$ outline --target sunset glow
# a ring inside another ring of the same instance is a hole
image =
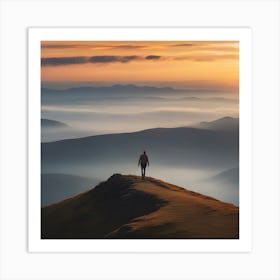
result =
[[[232,91],[238,93],[239,77],[239,43],[236,41],[182,41],[178,42],[174,41],[116,41],[112,42],[108,41],[66,41],[43,41],[41,44],[41,53],[42,63],[41,72],[42,82],[64,82],[68,81],[85,82],[122,83],[132,83],[160,85],[171,85],[176,87],[191,88],[221,89]]]
[[[41,138],[44,156],[42,163],[42,173],[51,174],[71,174],[89,178],[96,178],[100,183],[116,173],[125,174],[135,174],[139,171],[137,165],[138,156],[146,150],[151,160],[150,174],[167,182],[237,205],[239,204],[239,47],[239,41],[42,41],[41,47]],[[46,175],[46,186],[51,186],[51,179]],[[70,186],[67,180],[65,187]]]

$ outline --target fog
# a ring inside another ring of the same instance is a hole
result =
[[[67,124],[69,128],[48,130],[42,129],[42,141],[45,142],[63,139],[111,133],[133,132],[150,128],[163,127],[191,126],[203,121],[211,121],[225,116],[238,117],[238,100],[233,98],[233,94],[229,94],[218,92],[205,93],[201,92],[157,92],[126,92],[96,92],[90,93],[79,92],[78,88],[76,92],[48,92],[43,94],[41,112],[42,118],[50,119],[63,122]]]
[[[103,139],[84,145],[82,141],[73,147],[73,143],[64,142],[50,153],[48,149],[42,149],[42,173],[65,174],[82,177],[76,180],[75,188],[80,190],[84,188],[85,178],[94,178],[96,183],[106,180],[114,173],[129,174],[141,174],[137,163],[139,155],[146,148],[150,158],[151,165],[147,169],[147,175],[218,199],[238,205],[239,201],[239,186],[228,179],[219,180],[219,173],[238,167],[238,142],[232,142],[230,138],[239,139],[237,134],[225,135],[200,134],[192,138],[193,132],[188,132],[185,136],[180,133],[167,135],[164,141],[160,139],[156,130],[147,141],[146,134],[127,139],[124,134],[116,143],[114,139]],[[160,127],[169,128],[191,126],[197,126],[200,122],[211,121],[227,116],[238,117],[238,100],[235,93],[213,92],[168,91],[150,88],[146,92],[136,87],[136,91],[130,91],[130,86],[123,88],[119,86],[113,90],[109,89],[91,92],[90,89],[74,89],[62,91],[50,90],[42,90],[41,118],[63,122],[68,126],[62,127],[41,127],[41,136],[42,142],[50,142],[65,139],[79,138],[87,136],[140,131]],[[193,139],[188,144],[185,139]],[[57,185],[49,186],[55,189]],[[199,144],[204,145],[200,150]],[[132,141],[135,147],[130,146]],[[166,157],[167,163],[162,159]],[[105,156],[103,150],[107,151]],[[92,154],[96,156],[91,158]]]
[[[199,169],[183,167],[169,167],[156,163],[154,164],[150,158],[151,163],[149,167],[147,167],[146,176],[150,176],[169,183],[206,195],[210,196],[223,201],[239,205],[239,190],[238,185],[234,185],[229,181],[215,181],[210,178],[220,173],[224,169],[210,168],[203,168]],[[82,165],[78,166],[66,164],[63,166],[53,166],[44,170],[44,173],[49,173],[56,172],[64,174],[71,174],[79,176],[95,178],[96,182],[101,182],[107,180],[112,174],[119,173],[127,175],[140,175],[141,171],[137,165],[138,155],[135,155],[135,161],[128,164],[124,164],[122,163],[114,165],[109,163],[105,165],[103,164],[91,166]]]
[[[44,142],[49,142],[56,141],[64,139],[68,139],[84,137],[92,135],[97,135],[106,133],[109,131],[99,131],[91,129],[82,128],[82,127],[78,125],[74,127],[69,126],[67,127],[56,127],[50,128],[42,127],[41,132],[41,141]]]

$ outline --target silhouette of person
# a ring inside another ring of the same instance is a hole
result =
[[[144,150],[143,154],[141,154],[138,162],[138,166],[141,165],[141,171],[142,179],[146,178],[145,177],[145,172],[147,164],[149,167],[149,160],[147,155],[145,151]]]

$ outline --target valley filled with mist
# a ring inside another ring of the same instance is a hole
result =
[[[113,173],[130,174],[140,174],[140,169],[137,165],[140,154],[145,150],[149,157],[150,165],[147,169],[147,175],[239,206],[239,129],[238,100],[235,93],[213,90],[177,89],[170,87],[139,86],[130,84],[96,87],[82,87],[63,89],[54,89],[42,88],[41,93],[41,176],[42,184],[41,189],[42,205],[53,203],[84,191],[108,179]]]
[[[217,90],[208,91],[192,89],[184,90],[176,89],[169,87],[159,88],[159,87],[128,85],[114,85],[103,87],[80,87],[61,90],[54,90],[42,88],[41,97],[41,114],[43,119],[49,119],[59,121],[66,124],[64,127],[50,126],[42,126],[42,141],[46,142],[64,139],[104,134],[113,133],[133,132],[145,129],[163,127],[169,128],[194,125],[204,121],[211,121],[221,118],[225,116],[238,117],[238,100],[235,93],[225,92]]]

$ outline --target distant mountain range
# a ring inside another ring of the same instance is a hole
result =
[[[76,92],[83,93],[106,92],[108,93],[115,92],[127,92],[131,93],[148,92],[183,92],[183,90],[177,89],[170,87],[161,87],[143,86],[139,86],[132,84],[128,84],[120,85],[122,84],[118,84],[110,86],[94,87],[76,87],[64,89],[51,89],[42,87],[41,90],[42,93],[49,93],[54,92],[59,93],[57,92],[64,93],[78,93]]]
[[[116,174],[94,188],[70,198],[43,208],[41,212],[41,239],[48,239],[147,239],[166,239],[170,238],[177,239],[239,239],[239,208],[231,204],[222,202],[213,198],[149,177],[144,180],[137,176]]]
[[[120,99],[128,97],[132,98],[139,97],[144,98],[145,96],[154,97],[155,99],[155,95],[163,94],[176,93],[180,93],[184,91],[179,90],[169,87],[153,87],[147,86],[125,85],[112,85],[114,86],[94,87],[76,87],[65,89],[50,89],[42,87],[41,90],[41,98],[42,104],[49,104],[49,103],[58,105],[61,104],[73,104],[82,103],[90,101],[103,100]]]
[[[138,85],[132,84],[113,84],[115,85],[107,86],[90,86],[72,87],[64,89],[53,89],[46,87],[42,87],[41,90],[43,92],[78,92],[76,91],[83,92],[96,92],[105,91],[109,92],[113,91],[116,92],[120,91],[122,92],[126,91],[133,92],[148,92],[146,91],[153,92],[199,92],[217,92],[221,91],[216,89],[198,88],[189,88],[181,89],[170,87],[145,86]]]
[[[83,102],[88,99],[92,101],[92,98],[98,99],[101,98],[104,100],[118,97],[118,99],[124,97],[139,97],[143,98],[146,96],[153,98],[159,98],[158,95],[166,95],[171,98],[170,93],[174,95],[176,94],[182,97],[186,96],[190,96],[194,93],[198,93],[202,94],[206,93],[213,92],[213,90],[201,89],[177,89],[170,87],[164,87],[142,86],[131,84],[125,85],[117,84],[112,86],[92,87],[75,87],[64,89],[52,89],[44,87],[41,88],[42,105],[55,100],[57,105],[59,101],[64,103],[71,102]],[[227,99],[218,98],[216,102],[226,101]],[[233,101],[229,99],[228,101]]]

